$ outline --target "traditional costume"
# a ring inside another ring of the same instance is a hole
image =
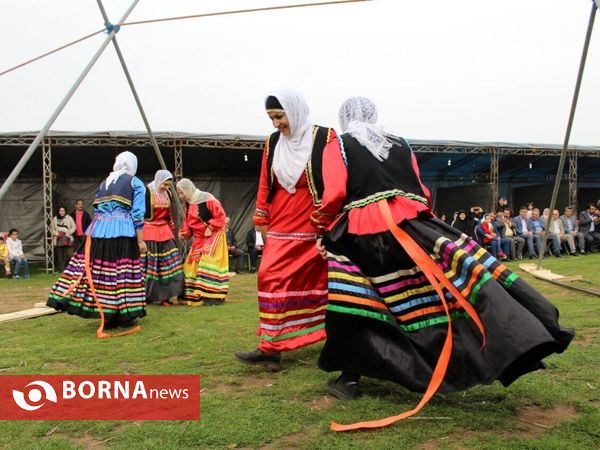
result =
[[[142,256],[142,265],[145,270],[146,298],[147,303],[160,302],[169,306],[169,299],[178,296],[183,293],[184,278],[181,255],[174,239],[174,233],[175,227],[172,216],[172,203],[170,190],[161,191],[159,187],[164,181],[172,180],[172,174],[167,170],[158,170],[155,175],[154,181],[147,185],[146,196],[146,213],[143,231],[143,238],[147,246],[147,253]]]
[[[193,243],[184,265],[184,274],[185,278],[183,299],[189,306],[209,306],[223,303],[227,294],[229,285],[229,273],[228,251],[225,233],[226,215],[221,203],[210,193],[198,190],[190,180],[184,178],[177,183],[177,190],[185,193],[188,199],[185,206],[184,222],[180,230],[180,237],[185,238],[193,237]]]
[[[429,191],[421,182],[415,156],[406,140],[387,135],[377,126],[375,105],[365,98],[351,98],[341,106],[340,119],[344,134],[325,148],[324,163],[325,192],[322,205],[311,217],[316,227],[326,232],[323,241],[327,249],[329,274],[329,301],[326,318],[327,340],[319,359],[319,366],[326,371],[344,371],[341,377],[328,383],[328,391],[341,398],[355,398],[358,379],[361,375],[394,381],[413,391],[425,392],[423,400],[414,410],[386,420],[345,426],[333,425],[335,431],[382,426],[416,413],[435,392],[451,392],[498,380],[507,386],[523,374],[542,368],[542,359],[551,354],[564,352],[574,335],[573,330],[560,328],[557,309],[533,288],[493,257],[469,237],[434,217],[430,211]]]
[[[100,184],[94,203],[94,220],[87,230],[85,245],[79,248],[52,289],[47,302],[48,306],[87,318],[102,317],[103,321],[98,333],[100,338],[104,327],[109,328],[119,325],[131,325],[137,318],[145,316],[145,293],[143,273],[140,260],[140,252],[136,238],[136,231],[141,234],[144,221],[145,205],[145,186],[135,175],[137,168],[137,158],[131,152],[123,152],[117,156],[112,173]]]
[[[255,213],[253,217],[254,224],[259,227],[268,227],[261,263],[258,271],[259,343],[255,352],[237,352],[236,356],[241,362],[261,364],[265,354],[272,353],[272,368],[277,368],[280,360],[279,352],[292,350],[325,339],[324,316],[327,299],[327,277],[326,264],[315,250],[315,232],[309,221],[310,216],[321,203],[323,184],[321,172],[323,149],[335,136],[333,129],[314,125],[310,123],[308,106],[300,93],[289,90],[279,92],[267,98],[266,105],[267,111],[279,111],[287,116],[291,133],[288,137],[278,131],[272,134],[266,142],[263,155]]]

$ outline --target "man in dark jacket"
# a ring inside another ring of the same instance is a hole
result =
[[[237,242],[233,230],[229,228],[230,219],[228,216],[226,219],[226,236],[229,256],[233,257],[235,261],[235,268],[232,272],[236,274],[241,272],[242,267],[243,263],[244,253],[242,249],[238,248]]]

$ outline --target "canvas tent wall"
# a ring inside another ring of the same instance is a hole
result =
[[[47,239],[44,228],[49,203],[55,208],[62,203],[70,210],[76,198],[84,198],[89,209],[97,186],[111,169],[115,155],[124,150],[133,151],[139,158],[138,175],[146,182],[150,182],[159,165],[146,133],[140,132],[52,132],[44,140],[44,147],[38,149],[0,204],[0,231],[15,226],[20,229],[26,252],[33,259],[44,259]],[[463,207],[468,207],[471,199],[464,193],[467,188],[474,189],[492,205],[494,196],[510,194],[514,189],[543,184],[550,193],[561,148],[556,145],[410,140],[420,165],[422,178],[431,190],[437,211],[451,212],[444,203],[444,189],[462,186],[453,196],[467,203]],[[253,212],[264,139],[260,136],[210,135],[182,133],[155,133],[156,138],[167,166],[178,178],[189,177],[201,188],[212,192],[220,199],[231,218],[238,242],[243,244],[246,232],[252,227],[251,216]],[[564,176],[568,181],[569,197],[577,195],[578,190],[598,187],[597,176],[600,171],[600,147],[571,146],[569,150],[569,163]],[[6,178],[35,136],[33,132],[0,133],[0,183]]]

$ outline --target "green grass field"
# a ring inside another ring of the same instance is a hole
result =
[[[148,317],[141,320],[142,333],[101,341],[94,336],[98,322],[61,314],[29,320],[0,324],[0,375],[19,374],[200,374],[202,388],[201,421],[157,421],[136,422],[102,421],[0,421],[0,449],[65,449],[78,448],[107,449],[285,448],[454,449],[600,449],[600,298],[567,290],[530,278],[513,263],[509,265],[541,291],[561,310],[561,325],[576,328],[577,336],[567,352],[547,359],[548,370],[524,376],[507,389],[496,383],[449,395],[436,395],[415,420],[409,419],[381,430],[336,434],[328,429],[331,420],[343,423],[380,418],[401,413],[415,406],[421,396],[392,383],[366,379],[362,383],[363,396],[354,402],[341,402],[327,395],[323,386],[330,376],[316,367],[321,344],[284,354],[283,369],[275,373],[239,364],[233,358],[233,351],[253,349],[257,343],[255,332],[257,324],[256,279],[255,275],[239,275],[231,281],[230,302],[220,307],[202,308],[148,306]],[[30,281],[0,279],[0,302],[19,296],[27,298],[27,305],[43,300],[56,276],[35,274]],[[579,274],[600,284],[600,254],[547,260],[544,267],[564,275]]]

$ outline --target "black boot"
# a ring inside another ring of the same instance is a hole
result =
[[[359,383],[360,375],[347,372],[343,372],[337,379],[330,379],[327,383],[327,391],[338,399],[345,400],[353,400],[359,397]]]
[[[257,349],[247,352],[235,352],[235,356],[237,360],[243,363],[253,365],[262,365],[266,366],[269,370],[276,371],[280,369],[281,359],[281,354],[278,352],[264,352],[259,349]]]

